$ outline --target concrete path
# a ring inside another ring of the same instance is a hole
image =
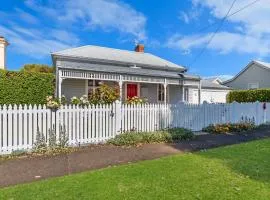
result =
[[[13,160],[0,162],[0,187],[35,181],[52,177],[67,175],[88,170],[103,168],[116,165],[144,160],[148,160],[158,158],[169,155],[200,150],[201,149],[206,149],[220,146],[240,143],[257,139],[270,137],[270,130],[266,129],[262,129],[253,134],[243,135],[200,135],[195,140],[182,142],[174,144],[149,144],[138,147],[119,147],[108,145],[99,145],[86,147],[76,152],[49,157],[18,158]]]

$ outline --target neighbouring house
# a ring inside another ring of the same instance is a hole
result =
[[[223,84],[230,87],[234,89],[251,89],[266,88],[270,88],[270,63],[268,63],[260,61],[251,61],[248,65],[235,76],[233,78],[223,82]]]
[[[6,48],[9,44],[7,41],[4,37],[0,36],[0,69],[6,69]]]
[[[226,103],[226,98],[227,94],[231,91],[231,88],[223,85],[221,84],[221,80],[218,78],[213,78],[209,79],[205,79],[201,80],[201,102],[214,103]]]
[[[122,50],[96,46],[85,46],[74,48],[52,53],[53,62],[56,68],[56,92],[58,97],[64,95],[69,99],[74,96],[88,95],[95,91],[101,82],[118,88],[120,92],[121,100],[124,101],[129,98],[136,96],[143,98],[147,98],[149,103],[175,103],[182,102],[197,103],[201,102],[200,97],[200,77],[192,75],[186,73],[186,68],[151,54],[144,52],[144,46],[140,44],[136,46],[135,51]]]

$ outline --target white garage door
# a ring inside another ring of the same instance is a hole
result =
[[[226,103],[226,97],[229,91],[219,90],[211,90],[203,89],[202,91],[201,98],[201,102],[204,102],[205,101],[209,103]]]

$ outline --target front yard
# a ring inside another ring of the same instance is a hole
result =
[[[189,153],[153,160],[88,172],[37,182],[0,189],[0,199],[60,199],[165,199],[234,199],[256,200],[260,199],[264,200],[269,199],[270,193],[270,138],[258,141],[235,145],[194,153]]]

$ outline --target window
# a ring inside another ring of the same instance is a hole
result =
[[[189,92],[188,88],[185,88],[184,93],[184,101],[187,102],[189,101]]]
[[[88,96],[94,93],[98,88],[102,82],[103,81],[97,80],[89,80],[88,83]]]
[[[255,89],[259,88],[259,83],[248,83],[248,89]]]
[[[163,102],[164,102],[164,86],[161,84],[159,84],[158,87],[158,101]]]

